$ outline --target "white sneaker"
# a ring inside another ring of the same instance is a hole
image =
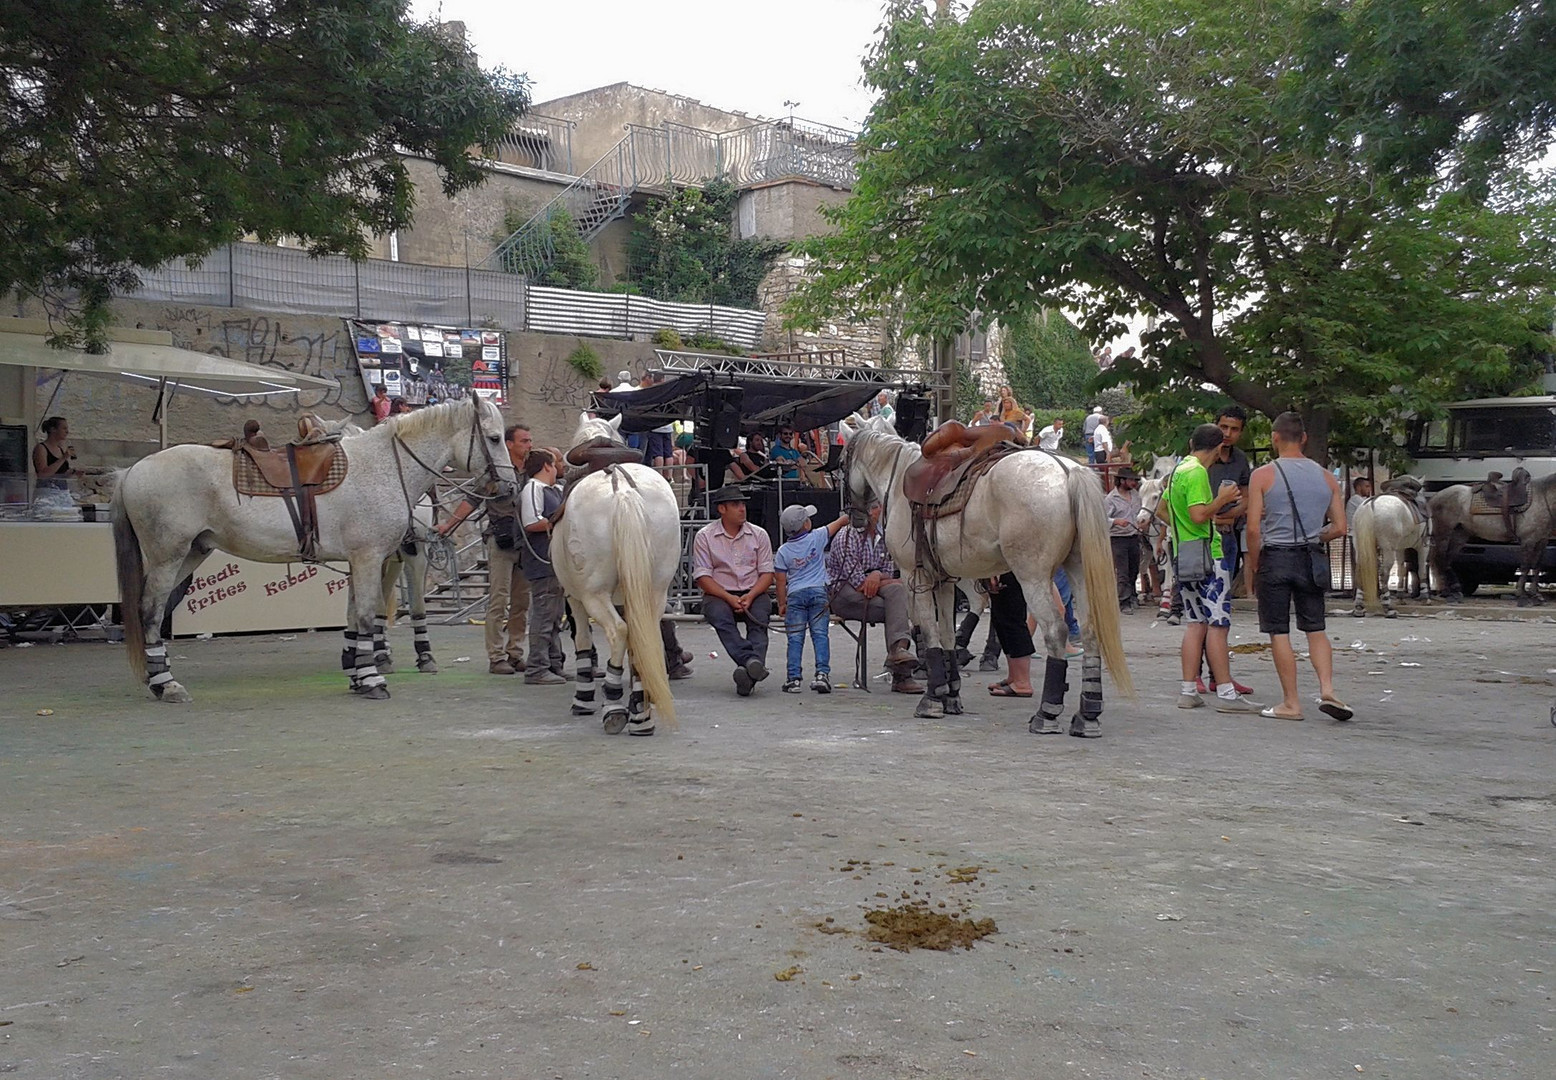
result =
[[[1198,693],[1180,693],[1178,700],[1178,708],[1183,709],[1191,709],[1203,707],[1205,703]]]
[[[1239,714],[1260,714],[1265,707],[1262,703],[1258,703],[1245,695],[1238,695],[1231,698],[1222,697],[1218,695],[1216,699],[1215,710],[1222,713]]]

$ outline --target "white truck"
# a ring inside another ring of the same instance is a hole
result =
[[[1407,450],[1414,463],[1411,472],[1422,479],[1428,492],[1435,492],[1454,484],[1482,482],[1492,470],[1508,477],[1520,466],[1536,477],[1556,472],[1556,393],[1539,396],[1477,399],[1449,404],[1444,418],[1414,421],[1408,434]],[[1518,566],[1517,546],[1471,539],[1453,565],[1468,596],[1482,584],[1512,582]],[[1542,568],[1556,570],[1556,546],[1548,546]]]

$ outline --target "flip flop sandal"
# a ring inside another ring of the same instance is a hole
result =
[[[1261,710],[1260,715],[1265,718],[1286,720],[1291,721],[1302,721],[1305,719],[1302,715],[1290,716],[1277,712],[1275,707],[1271,706]]]
[[[1354,715],[1354,711],[1336,698],[1325,698],[1320,701],[1319,710],[1337,721],[1349,721]]]
[[[1007,680],[990,685],[988,689],[991,696],[1006,698],[1030,698],[1034,695],[1032,691],[1020,692],[1013,689]]]

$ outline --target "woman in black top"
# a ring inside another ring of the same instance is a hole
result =
[[[58,415],[45,420],[42,426],[44,440],[33,448],[33,466],[38,479],[38,486],[68,489],[68,477],[74,474],[71,462],[74,457],[74,448],[66,445],[69,432],[66,420]]]

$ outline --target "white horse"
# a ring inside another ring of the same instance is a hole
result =
[[[605,705],[602,723],[607,734],[653,735],[655,727],[648,705],[673,729],[676,717],[666,669],[659,623],[665,612],[668,590],[680,563],[680,515],[673,489],[660,473],[644,464],[617,464],[569,483],[564,511],[553,531],[550,550],[553,569],[572,605],[577,663],[573,715],[592,715],[595,711],[594,687],[597,659],[590,628],[591,619],[605,631],[610,651],[603,678]],[[619,432],[621,416],[608,421],[583,414],[571,445],[576,448],[599,438],[624,447]],[[626,686],[631,693],[623,705]]]
[[[301,562],[291,517],[282,498],[240,496],[234,491],[232,451],[191,444],[171,447],[142,459],[120,475],[114,513],[115,545],[126,641],[132,669],[162,701],[188,702],[189,692],[172,677],[160,629],[171,590],[216,549],[259,563]],[[340,487],[318,498],[318,560],[348,562],[352,583],[348,591],[347,664],[352,690],[374,699],[390,696],[373,658],[374,601],[378,598],[385,561],[408,534],[412,506],[426,494],[448,464],[482,474],[500,487],[513,489],[517,477],[503,445],[503,418],[495,406],[477,397],[422,409],[342,439],[349,466]]]
[[[1170,614],[1175,577],[1165,523],[1155,515],[1165,487],[1166,477],[1174,466],[1168,466],[1166,473],[1142,481],[1140,490],[1142,506],[1136,521],[1137,526],[1150,542],[1153,562],[1161,585],[1159,604],[1159,616]],[[1158,457],[1158,465],[1164,459]]]
[[[1427,522],[1418,518],[1409,502],[1398,494],[1384,493],[1362,502],[1350,523],[1356,563],[1356,589],[1353,616],[1364,617],[1368,608],[1379,606],[1380,578],[1383,590],[1382,607],[1386,618],[1394,618],[1397,614],[1393,602],[1392,570],[1397,566],[1401,591],[1409,593],[1409,567],[1407,552],[1416,551],[1418,569],[1416,595],[1424,588],[1428,601],[1431,597],[1430,576],[1428,569],[1429,539]]]
[[[881,417],[858,422],[856,434],[845,429],[845,494],[858,503],[868,495],[881,499],[884,541],[898,566],[908,571],[914,620],[925,635],[929,686],[914,715],[931,718],[963,712],[954,649],[948,665],[946,647],[954,643],[954,580],[988,578],[1014,571],[1040,629],[1048,656],[1042,700],[1028,727],[1034,734],[1058,734],[1065,694],[1067,630],[1049,598],[1055,571],[1063,566],[1069,576],[1087,650],[1083,661],[1080,709],[1071,719],[1069,734],[1091,738],[1100,735],[1103,662],[1121,693],[1134,695],[1121,640],[1113,563],[1100,483],[1091,469],[1063,457],[1038,450],[1013,453],[996,463],[975,487],[963,512],[932,523],[933,559],[916,551],[911,509],[904,493],[904,473],[922,454],[920,447],[899,437]]]

